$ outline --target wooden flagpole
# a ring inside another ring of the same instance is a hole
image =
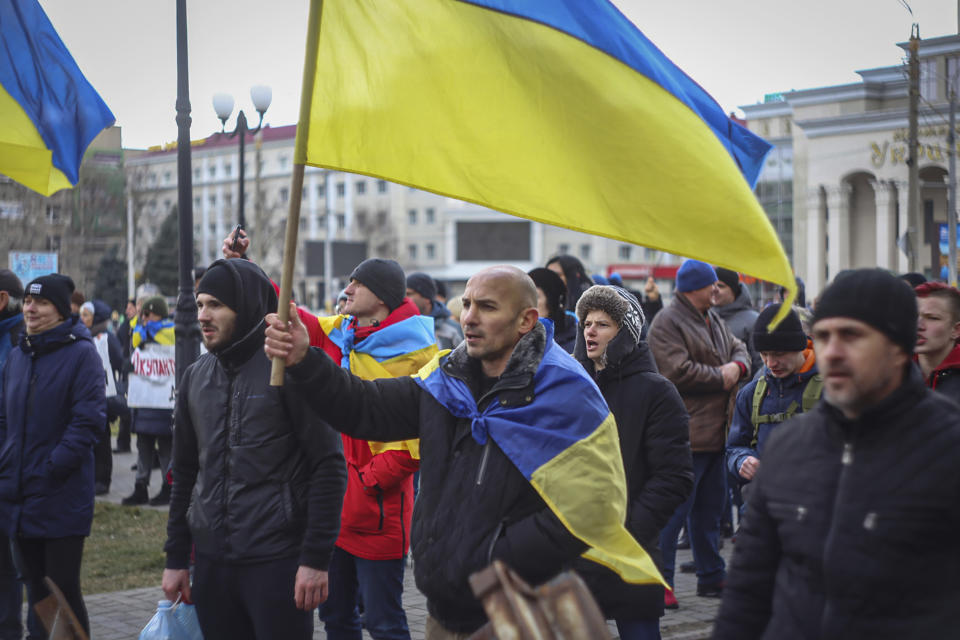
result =
[[[304,171],[307,158],[306,147],[313,96],[313,90],[317,64],[322,0],[311,0],[308,22],[308,29],[299,117],[297,131],[289,210],[287,220],[281,281],[278,305],[278,316],[283,323],[289,322],[289,302],[291,298],[294,265],[298,240]],[[282,358],[273,358],[270,381],[271,386],[283,386],[285,363]]]

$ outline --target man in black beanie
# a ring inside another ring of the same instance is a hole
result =
[[[240,259],[214,261],[199,282],[197,300],[202,336],[208,351],[184,372],[176,402],[173,475],[162,587],[169,600],[180,595],[195,602],[200,625],[206,640],[245,638],[261,640],[276,638],[308,639],[312,637],[313,610],[327,597],[329,563],[337,535],[346,477],[340,438],[301,403],[290,402],[281,388],[269,386],[271,363],[263,353],[265,314],[276,311],[277,297],[269,278],[253,263]],[[193,547],[197,552],[192,586],[188,567]]]
[[[960,413],[955,403],[927,388],[911,359],[917,334],[917,302],[908,284],[879,269],[859,269],[840,275],[823,293],[815,311],[812,331],[818,366],[824,379],[823,402],[777,429],[766,442],[762,467],[754,479],[748,507],[734,550],[729,577],[713,635],[715,639],[788,638],[935,638],[960,627],[960,582],[953,568],[960,565],[960,551],[955,540],[960,517]]]
[[[727,325],[730,331],[746,345],[751,357],[751,375],[755,374],[763,365],[758,349],[754,346],[751,338],[758,315],[757,310],[753,306],[751,295],[748,288],[741,284],[739,272],[717,266],[715,270],[718,278],[713,299],[714,309]]]
[[[771,432],[794,415],[811,409],[820,399],[823,379],[818,374],[813,348],[808,348],[808,341],[796,312],[791,309],[787,315],[772,332],[767,327],[781,307],[778,303],[765,308],[759,315],[753,328],[753,340],[764,364],[763,375],[751,381],[739,391],[727,441],[727,466],[731,476],[740,479],[741,484],[752,480],[759,467],[762,450]]]

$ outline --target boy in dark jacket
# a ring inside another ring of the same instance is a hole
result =
[[[766,443],[762,467],[752,483],[749,507],[739,532],[713,637],[717,640],[867,639],[952,638],[960,626],[960,591],[956,569],[960,564],[956,535],[960,520],[960,416],[954,403],[927,388],[911,359],[917,335],[916,296],[906,283],[879,269],[860,269],[840,276],[824,291],[816,308],[812,330],[817,362],[825,382],[822,403],[774,431]]]
[[[794,415],[808,410],[820,400],[823,378],[819,376],[813,349],[808,347],[808,340],[797,315],[792,309],[773,332],[768,331],[769,324],[780,308],[780,304],[767,306],[758,317],[751,333],[764,364],[763,375],[747,384],[739,391],[726,447],[728,471],[732,477],[739,478],[741,484],[751,481],[759,468],[762,451],[769,434]]]
[[[960,292],[955,288],[939,282],[926,282],[915,288],[918,299],[918,337],[915,352],[915,358],[921,368],[927,386],[946,395],[956,402],[960,403],[960,345],[956,344],[960,336]]]
[[[94,445],[104,429],[106,408],[103,366],[87,329],[70,310],[70,297],[75,288],[70,277],[54,273],[36,279],[26,286],[23,309],[26,332],[18,346],[10,352],[3,374],[0,408],[0,523],[19,551],[27,583],[30,608],[52,596],[43,582],[47,575],[58,585],[88,636],[89,625],[80,587],[80,570],[84,538],[90,533],[94,502]]]

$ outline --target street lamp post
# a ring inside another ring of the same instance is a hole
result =
[[[239,168],[238,223],[246,227],[245,214],[245,139],[248,134],[256,134],[262,127],[264,115],[272,100],[272,90],[266,86],[259,85],[251,88],[251,99],[259,115],[259,121],[256,129],[249,129],[243,109],[239,111],[235,130],[228,136],[232,138],[239,135]],[[225,125],[233,110],[234,104],[233,97],[228,94],[214,94],[213,105],[216,113],[222,124],[222,133],[225,133]]]

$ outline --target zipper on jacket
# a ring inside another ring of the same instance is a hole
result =
[[[406,535],[404,517],[405,495],[401,490],[400,497],[400,514],[401,536],[401,540],[402,544],[401,549],[401,558],[405,558],[407,545],[406,540]]]
[[[841,504],[841,495],[845,482],[845,478],[854,461],[854,441],[845,441],[841,457],[841,464],[831,511],[831,523],[824,542],[823,562],[824,566],[820,568],[822,576],[827,576],[826,566],[830,561],[831,555],[830,551],[833,546],[833,541],[837,534],[836,530],[838,525],[838,509]],[[826,599],[819,626],[822,634],[826,621],[833,617],[833,606],[830,600]],[[824,577],[824,589],[828,588]]]
[[[850,466],[853,462],[854,458],[853,451],[853,442],[846,442],[844,445],[841,461],[844,466]]]
[[[376,497],[379,510],[379,518],[378,531],[382,531],[384,522],[384,504],[383,491],[377,487],[377,495]],[[402,516],[401,521],[402,523]]]
[[[21,426],[20,440],[21,444],[20,449],[20,459],[18,467],[18,472],[17,495],[19,499],[23,499],[23,490],[22,486],[23,472],[26,444],[26,426],[30,417],[32,406],[32,401],[37,380],[34,369],[35,365],[35,361],[32,354],[30,360],[29,387],[26,400],[26,409]],[[17,527],[17,531],[19,532],[20,523],[18,518]]]
[[[478,486],[482,485],[491,445],[491,439],[489,435],[486,444],[485,442],[483,453],[480,464],[477,477],[476,484]]]
[[[233,411],[234,387],[234,379],[228,375],[228,388],[226,414],[225,424],[227,429],[224,460],[222,493],[221,498],[223,519],[224,541],[224,549],[228,554],[231,550],[227,496],[229,491],[231,454],[233,441],[233,431],[232,427]]]

